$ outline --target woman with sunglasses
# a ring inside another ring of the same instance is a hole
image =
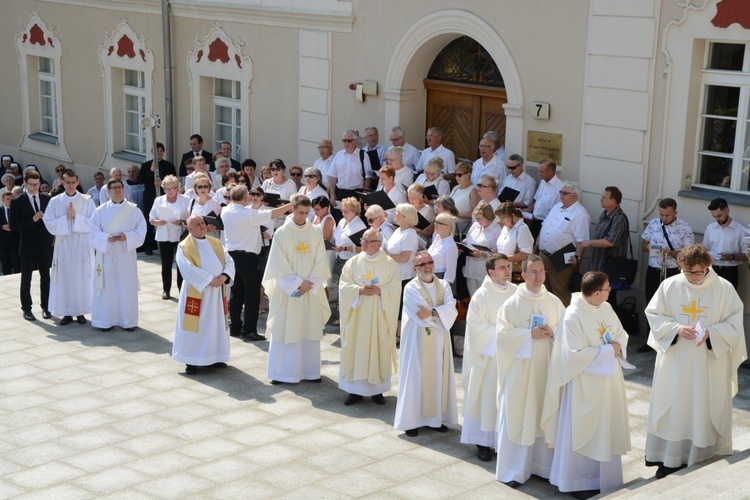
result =
[[[64,187],[62,183],[63,179],[63,174],[67,169],[63,164],[58,164],[55,168],[55,172],[58,177],[53,180],[51,187],[53,189],[60,186]]]
[[[396,228],[392,224],[387,221],[387,214],[380,205],[369,205],[365,213],[366,221],[371,228],[379,230],[383,236],[383,241],[387,242],[394,232]]]
[[[305,171],[304,178],[306,183],[299,189],[298,193],[306,196],[311,200],[315,200],[316,198],[323,197],[328,198],[329,196],[324,185],[322,183],[322,174],[316,167],[308,167]],[[315,205],[313,202],[313,209],[311,212],[310,217],[311,223],[315,218],[314,209]]]
[[[471,182],[472,165],[466,162],[460,162],[456,167],[456,180],[458,185],[454,187],[450,195],[454,201],[458,212],[458,217],[457,226],[460,232],[463,234],[472,221],[472,212],[479,203],[480,197],[477,189]]]
[[[179,194],[180,181],[175,175],[167,175],[162,181],[161,187],[167,193],[156,198],[149,214],[149,221],[155,228],[155,241],[157,242],[161,261],[161,270],[163,290],[162,299],[167,300],[171,297],[172,271],[174,259],[183,229],[181,221],[187,219],[189,212],[190,199],[183,195]],[[177,276],[177,286],[179,291],[182,285],[182,276],[178,267]]]
[[[395,171],[392,166],[386,165],[380,169],[378,173],[380,182],[379,189],[385,192],[396,206],[401,203],[406,203],[408,200],[407,196],[401,185],[395,181]],[[387,217],[389,222],[394,222],[395,218],[395,207],[386,211]]]
[[[285,177],[285,173],[286,167],[282,160],[276,159],[270,162],[269,168],[272,174],[272,178],[262,183],[262,188],[265,193],[274,193],[279,195],[282,200],[290,200],[292,195],[296,194],[298,189],[294,181]],[[286,216],[282,216],[274,219],[274,224],[275,228],[280,228],[286,220]]]
[[[480,203],[489,204],[494,212],[500,207],[501,203],[496,194],[498,187],[497,178],[489,174],[483,174],[480,178],[480,182],[476,185],[480,199]],[[495,222],[499,222],[497,219]]]
[[[341,208],[342,218],[336,226],[333,232],[333,249],[336,253],[336,260],[332,275],[333,284],[337,284],[344,265],[348,260],[356,254],[357,250],[356,246],[348,236],[357,233],[366,229],[365,224],[359,216],[361,212],[361,205],[355,198],[351,197],[341,200]],[[332,321],[333,326],[339,324],[338,317]]]
[[[456,218],[446,212],[436,215],[435,222],[435,235],[427,252],[433,257],[435,275],[449,283],[454,283],[456,276],[458,253],[458,249],[453,236],[455,229]]]
[[[222,207],[214,198],[211,192],[211,182],[207,174],[203,172],[195,172],[193,178],[193,189],[196,197],[191,200],[190,209],[190,215],[212,216],[217,217],[220,215]],[[214,224],[208,224],[209,235],[218,238],[222,237]]]
[[[470,247],[477,245],[488,248],[490,252],[483,251],[475,249],[466,255],[466,260],[463,270],[463,275],[466,279],[467,286],[470,296],[474,294],[482,284],[487,274],[485,263],[489,256],[496,251],[496,246],[500,231],[499,225],[494,223],[495,214],[489,204],[480,204],[474,209],[473,214],[475,221],[470,228],[463,243]]]
[[[290,175],[291,179],[295,184],[298,192],[303,186],[302,180],[303,176],[303,171],[301,166],[295,165],[290,168]]]
[[[449,195],[450,191],[450,183],[442,177],[442,172],[444,169],[444,162],[442,158],[435,156],[429,160],[425,165],[424,170],[417,178],[416,183],[420,184],[426,188],[430,186],[435,186],[439,196],[445,195]],[[428,204],[433,205],[432,200],[428,200]]]
[[[511,202],[503,202],[495,212],[495,214],[500,221],[501,231],[496,244],[497,252],[505,254],[512,266],[512,283],[522,283],[523,281],[521,274],[523,260],[532,253],[533,249],[534,240],[529,228],[525,223],[523,218],[522,211]]]

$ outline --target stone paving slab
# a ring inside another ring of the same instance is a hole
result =
[[[116,328],[106,333],[74,323],[61,328],[55,320],[40,320],[30,323],[22,320],[18,297],[19,275],[0,278],[0,498],[301,498],[508,498],[512,497],[565,498],[556,488],[533,476],[520,490],[512,490],[494,480],[494,464],[477,461],[474,447],[459,443],[460,427],[443,434],[424,432],[412,439],[393,429],[397,377],[383,407],[366,400],[349,408],[342,404],[346,396],[337,386],[340,341],[336,327],[328,325],[322,345],[322,383],[272,386],[265,375],[267,343],[245,343],[233,338],[230,366],[224,370],[207,370],[194,377],[184,376],[184,366],[170,359],[176,300],[162,301],[158,256],[140,257],[138,265],[141,283],[139,328],[131,333]],[[634,449],[622,460],[626,484],[654,475],[642,465],[646,417],[654,355],[633,352],[643,338],[633,338],[630,360],[639,367],[626,375]],[[740,393],[735,400],[734,436],[750,435],[750,372],[740,370]],[[749,468],[742,460],[728,468],[727,477],[741,477],[737,467]],[[459,406],[464,394],[457,382]],[[454,358],[460,372],[461,357]],[[38,292],[36,279],[31,290]]]

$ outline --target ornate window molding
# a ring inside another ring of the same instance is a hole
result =
[[[49,157],[65,162],[72,162],[65,145],[64,124],[62,109],[61,76],[61,41],[53,34],[53,27],[49,26],[36,12],[32,12],[15,37],[15,42],[20,68],[23,135],[19,149]]]
[[[191,92],[191,113],[192,133],[198,133],[202,135],[206,144],[213,144],[217,141],[229,140],[235,149],[242,145],[245,158],[249,149],[249,132],[250,128],[249,111],[249,103],[250,83],[253,77],[251,57],[241,54],[244,43],[240,39],[236,44],[217,22],[202,41],[194,40],[194,50],[188,53],[187,62]],[[221,97],[215,94],[215,80],[226,80],[239,83],[239,115],[239,141],[234,138],[217,137],[219,127],[215,113],[215,105]]]
[[[145,135],[145,151],[135,151],[132,137],[134,130],[133,125],[128,126],[125,121],[133,118],[133,109],[137,109],[148,115],[153,114],[153,81],[154,59],[153,52],[147,48],[144,37],[136,34],[129,25],[127,19],[123,17],[111,36],[105,33],[105,41],[99,47],[99,62],[101,66],[104,90],[105,130],[105,155],[101,166],[106,168],[117,167],[124,168],[137,161],[144,162],[152,147],[151,135],[140,129],[140,133]],[[139,101],[138,105],[128,104],[128,95],[131,99],[135,96]],[[134,85],[134,78],[138,80],[138,85]],[[141,140],[139,149],[143,148]]]

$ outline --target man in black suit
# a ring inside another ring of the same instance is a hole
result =
[[[156,198],[165,194],[161,187],[162,179],[168,175],[172,175],[177,176],[176,167],[171,163],[163,159],[165,152],[165,146],[158,141],[156,145],[157,157],[157,163],[154,167],[153,160],[146,161],[141,165],[138,179],[138,183],[144,185],[143,202],[143,209],[144,217],[149,221],[149,214]],[[147,255],[151,255],[153,250],[157,248],[155,240],[155,229],[153,225],[147,224],[147,233],[144,245]],[[156,175],[158,167],[158,176]]]
[[[50,200],[50,196],[39,192],[41,181],[40,174],[34,170],[26,170],[24,174],[24,185],[27,191],[11,202],[10,215],[10,228],[20,232],[20,241],[19,248],[21,268],[21,281],[20,296],[24,319],[31,321],[37,320],[32,312],[31,283],[33,270],[37,266],[40,276],[42,317],[49,320],[52,316],[48,309],[48,301],[50,285],[50,269],[54,238],[47,230],[42,218]]]
[[[183,155],[180,164],[179,176],[184,178],[187,174],[185,167],[186,160],[191,159],[196,156],[202,156],[206,161],[209,171],[215,170],[212,164],[213,154],[203,149],[203,138],[198,134],[193,134],[190,138],[190,144],[191,150]]]
[[[15,274],[20,272],[20,264],[18,251],[19,237],[17,231],[11,231],[9,224],[10,204],[13,197],[12,192],[9,191],[2,194],[2,205],[0,205],[0,258],[2,262],[2,271],[3,275]]]

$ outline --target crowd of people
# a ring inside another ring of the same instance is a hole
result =
[[[179,293],[172,358],[186,365],[186,374],[228,366],[231,336],[250,342],[269,341],[267,373],[272,385],[321,381],[321,341],[328,320],[341,328],[340,388],[347,393],[344,405],[358,404],[366,398],[383,405],[394,373],[400,373],[394,427],[412,438],[427,429],[446,433],[458,420],[451,328],[465,318],[462,382],[465,393],[461,442],[477,445],[477,458],[489,462],[497,452],[497,480],[517,489],[534,474],[583,497],[622,485],[621,457],[631,449],[623,370],[632,367],[627,361],[628,334],[618,318],[616,292],[622,283],[612,275],[612,261],[628,257],[630,228],[618,187],[606,186],[600,199],[602,210],[591,234],[591,217],[582,204],[579,183],[558,179],[553,159],[540,162],[538,186],[517,153],[506,157],[496,132],[487,132],[479,143],[480,158],[473,162],[457,159],[442,143],[442,131],[428,128],[423,152],[407,143],[401,127],[391,129],[389,149],[381,145],[376,127],[368,127],[363,148],[355,131],[345,130],[338,153],[329,139],[318,143],[319,159],[306,170],[274,159],[257,174],[254,160],[234,161],[230,142],[213,155],[203,149],[203,139],[195,133],[178,167],[164,159],[164,145],[156,143],[156,159],[130,168],[124,181],[120,169],[94,175],[95,186],[83,194],[77,173],[59,164],[49,195],[42,191],[42,176],[33,165],[22,170],[10,157],[2,157],[2,274],[21,272],[20,300],[24,318],[32,322],[31,273],[39,271],[42,318],[59,317],[60,326],[74,321],[107,331],[116,326],[132,332],[138,325],[137,250],[161,256],[163,300],[171,299],[174,263]],[[690,225],[677,218],[676,201],[668,197],[659,202],[659,215],[643,231],[641,249],[648,254],[645,312],[652,332],[639,351],[657,351],[645,460],[662,477],[715,454],[731,454],[731,400],[737,391],[736,370],[747,357],[742,322],[743,305],[736,292],[739,265],[747,259],[747,229],[732,219],[726,201],[718,197],[707,207],[715,221],[706,230],[702,245],[697,245]],[[269,306],[265,337],[257,331],[265,295]]]

